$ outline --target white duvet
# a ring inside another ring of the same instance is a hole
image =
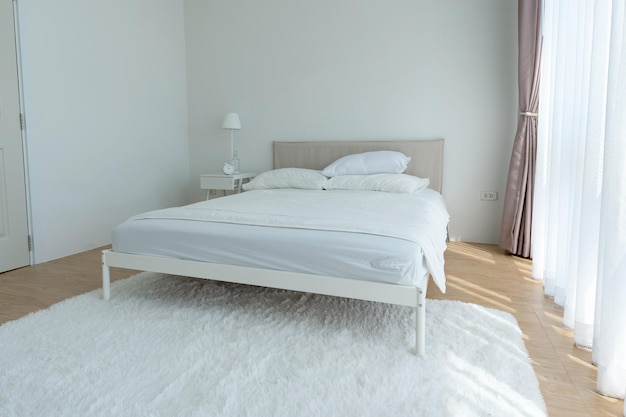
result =
[[[284,228],[290,228],[372,234],[406,240],[416,243],[422,248],[428,270],[439,289],[445,293],[444,261],[443,256],[446,246],[446,228],[449,218],[444,201],[440,194],[430,189],[425,189],[417,193],[392,193],[369,191],[342,191],[282,190],[256,190],[185,206],[152,211],[135,216],[130,220],[149,219],[175,219]]]

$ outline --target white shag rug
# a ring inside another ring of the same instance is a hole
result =
[[[546,416],[546,409],[515,319],[508,313],[455,301],[427,300],[427,354],[422,359],[414,356],[414,308],[148,273],[113,283],[111,302],[102,301],[100,289],[71,299],[0,326],[0,417],[91,416],[415,416]]]

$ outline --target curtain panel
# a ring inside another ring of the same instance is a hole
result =
[[[537,139],[537,114],[539,102],[540,61],[541,53],[541,0],[518,0],[518,82],[520,115],[512,152],[505,196],[500,239],[500,247],[515,255],[527,258],[530,257],[533,196]]]
[[[545,295],[554,297],[555,303],[564,307],[563,325],[574,329],[574,341],[577,345],[592,348],[592,361],[598,368],[596,388],[599,393],[623,399],[626,393],[626,283],[626,33],[624,26],[626,0],[544,0],[542,58],[537,157],[532,233],[533,277],[544,280]]]

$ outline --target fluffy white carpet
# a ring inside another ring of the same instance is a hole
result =
[[[113,284],[111,302],[103,301],[99,290],[63,302],[0,327],[0,416],[7,416],[402,416],[546,416],[545,406],[515,319],[507,313],[460,302],[427,300],[427,357],[414,357],[414,310],[406,307],[145,273]]]

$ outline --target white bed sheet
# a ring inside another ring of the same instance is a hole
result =
[[[445,280],[442,285],[443,260],[441,246],[445,249],[445,229],[447,222],[447,213],[439,193],[425,189],[420,197],[407,197],[418,215],[411,214],[413,207],[403,208],[397,207],[406,197],[378,192],[355,192],[284,190],[263,190],[182,207],[155,211],[137,216],[118,226],[113,232],[113,250],[117,252],[171,257],[185,259],[373,281],[424,286],[429,273],[436,269],[438,287],[445,292]],[[436,229],[435,236],[413,238],[412,230]],[[436,207],[434,218],[424,222],[412,221],[431,210]],[[348,225],[358,213],[367,220],[366,224]],[[291,217],[291,204],[302,205],[298,209],[302,215]],[[350,200],[352,207],[339,209],[336,205],[346,206]],[[387,205],[386,200],[392,200],[395,204]],[[424,252],[424,245],[432,245]],[[382,208],[387,211],[374,214]],[[441,256],[432,254],[441,250]]]
[[[388,237],[341,232],[266,227],[218,223],[200,222],[172,219],[147,219],[140,221],[130,221],[122,224],[115,229],[113,237],[113,251],[145,255],[153,255],[216,263],[357,279],[371,281],[422,286],[429,275],[423,260],[421,248],[415,243]]]

